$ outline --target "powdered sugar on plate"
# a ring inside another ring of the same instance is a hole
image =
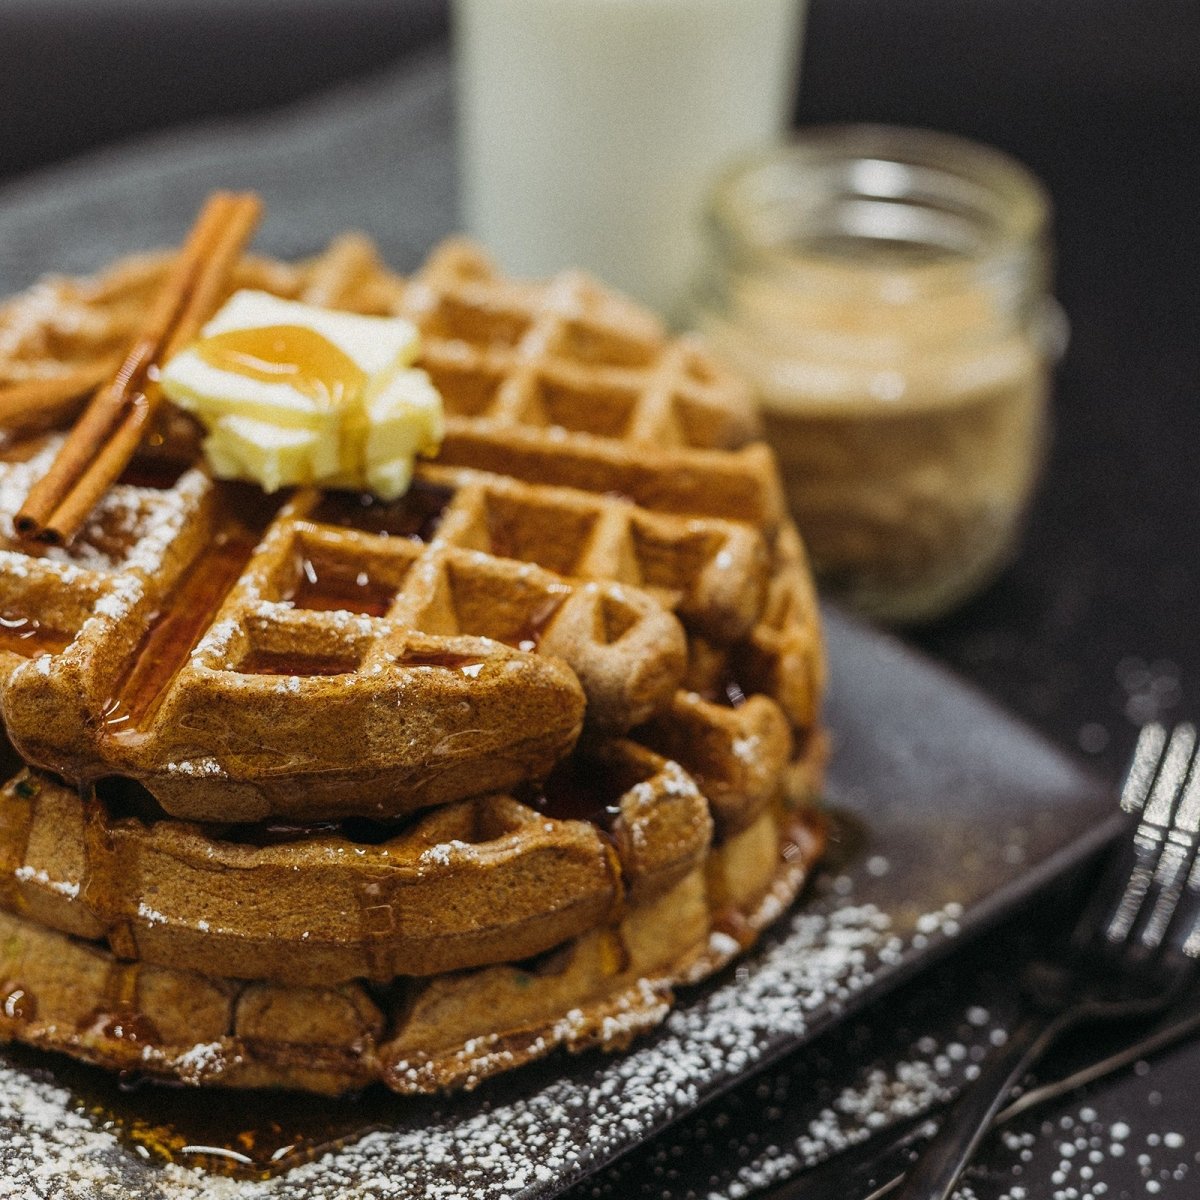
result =
[[[662,1028],[621,1056],[559,1054],[449,1101],[396,1099],[390,1128],[271,1181],[243,1183],[144,1160],[75,1108],[73,1098],[52,1080],[0,1062],[0,1149],[6,1169],[0,1196],[98,1200],[386,1200],[549,1196],[647,1138],[752,1071],[835,1026],[849,1009],[884,990],[904,969],[923,961],[1101,844],[1111,800],[1063,757],[956,681],[886,640],[827,612],[825,628],[834,674],[826,712],[836,743],[829,779],[833,805],[851,817],[835,831],[834,850],[844,865],[828,871],[756,951],[708,984],[686,992]],[[845,1102],[870,1105],[888,1089],[865,1082]],[[199,1091],[197,1103],[222,1104],[220,1093]]]
[[[218,1178],[195,1169],[143,1161],[97,1121],[80,1113],[70,1092],[13,1066],[0,1067],[0,1122],[7,1173],[0,1195],[80,1200],[111,1196],[140,1200],[223,1200],[228,1197],[280,1200],[394,1200],[399,1197],[510,1197],[552,1191],[580,1173],[599,1148],[624,1146],[643,1139],[723,1085],[823,1024],[875,981],[876,973],[903,952],[906,939],[874,903],[855,903],[842,884],[799,908],[772,941],[717,986],[702,990],[671,1013],[662,1032],[623,1056],[559,1057],[537,1086],[500,1099],[489,1088],[412,1126],[377,1134],[271,1181],[247,1182]],[[925,936],[956,918],[942,911],[920,915]],[[198,1101],[221,1102],[218,1093],[198,1093]]]

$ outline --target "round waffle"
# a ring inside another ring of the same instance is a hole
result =
[[[346,827],[265,826],[213,829],[155,817],[123,815],[119,794],[82,797],[49,777],[27,772],[17,777],[0,796],[0,861],[6,865],[0,906],[68,934],[107,942],[117,956],[214,974],[306,984],[368,978],[383,983],[399,975],[421,976],[530,957],[615,918],[628,898],[649,899],[667,890],[705,857],[712,829],[706,804],[695,783],[679,767],[632,743],[616,741],[552,777],[525,805],[508,796],[487,796],[438,807],[396,830],[360,822]],[[577,810],[580,819],[555,818],[556,809]]]
[[[35,766],[0,792],[0,1030],[110,1065],[204,1082],[343,1090],[377,1078],[404,1092],[465,1085],[560,1045],[618,1045],[663,1017],[673,984],[703,976],[745,945],[797,890],[821,845],[820,823],[806,806],[820,775],[823,666],[816,604],[799,537],[782,516],[779,483],[744,390],[689,339],[669,339],[653,318],[578,274],[535,285],[501,279],[473,247],[451,242],[407,281],[384,270],[362,238],[347,237],[311,263],[244,262],[235,283],[358,312],[403,314],[420,327],[423,365],[445,398],[447,435],[438,461],[418,465],[412,490],[394,504],[305,488],[275,499],[197,468],[195,428],[175,413],[65,548],[33,547],[14,538],[10,517],[55,452],[74,401],[33,409],[0,440],[0,715],[20,757]],[[0,309],[0,378],[85,393],[129,339],[169,261],[155,255],[122,263],[94,281],[50,280]]]
[[[664,892],[629,905],[622,915],[534,959],[417,979],[399,977],[380,988],[357,983],[304,986],[212,976],[168,966],[123,962],[106,949],[41,925],[33,918],[0,912],[0,1034],[109,1066],[198,1083],[240,1087],[284,1086],[336,1094],[378,1080],[397,1091],[413,1093],[468,1086],[561,1047],[618,1049],[663,1019],[677,984],[699,982],[747,946],[793,900],[824,843],[820,822],[807,801],[820,772],[821,748],[816,741],[795,765],[792,798],[768,809],[739,834],[709,849],[699,862]]]

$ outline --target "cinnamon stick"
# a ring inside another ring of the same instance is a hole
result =
[[[25,536],[44,536],[52,517],[106,445],[134,395],[139,392],[149,366],[162,350],[205,255],[209,253],[221,223],[227,220],[232,196],[220,191],[208,199],[158,293],[133,344],[110,383],[96,394],[64,443],[46,475],[34,485],[15,521],[17,531]]]
[[[162,397],[153,369],[192,337],[215,306],[262,210],[258,197],[217,192],[208,199],[166,278],[130,351],[108,385],[100,389],[73,428],[46,475],[31,490],[14,524],[22,535],[60,544],[72,535],[129,462]]]
[[[105,452],[100,455],[83,471],[77,483],[56,508],[38,538],[52,545],[61,545],[81,526],[97,502],[120,475],[140,444],[149,417],[144,414],[140,419],[132,418],[118,424],[105,446]],[[149,407],[145,396],[138,396],[134,403],[134,412],[146,414]]]
[[[195,337],[206,320],[211,316],[228,285],[229,278],[261,218],[262,204],[257,196],[246,194],[230,198],[233,202],[217,235],[185,300],[166,345],[162,359],[169,358]]]

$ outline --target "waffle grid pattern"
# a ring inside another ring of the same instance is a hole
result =
[[[9,516],[56,443],[36,423],[0,435],[0,708],[24,757],[83,783],[111,773],[143,782],[166,812],[141,820],[33,775],[11,785],[0,808],[0,902],[15,945],[87,947],[102,995],[90,1026],[70,1038],[18,1018],[14,1034],[117,1066],[124,1052],[107,1030],[113,1013],[158,1013],[151,1068],[193,1080],[338,1090],[377,1077],[401,1091],[463,1085],[559,1045],[618,1044],[663,1016],[671,985],[715,970],[794,894],[822,839],[796,806],[814,793],[823,752],[817,717],[823,670],[816,605],[799,540],[782,515],[777,477],[743,391],[690,339],[669,340],[654,318],[575,273],[541,285],[501,280],[474,247],[448,243],[409,281],[385,271],[364,239],[348,236],[305,265],[246,261],[234,283],[358,312],[404,314],[422,331],[422,363],[446,399],[448,433],[437,463],[419,465],[414,490],[394,506],[303,489],[278,502],[170,465],[196,455],[196,431],[175,415],[69,548],[32,552],[12,539]],[[91,281],[50,280],[0,309],[0,382],[94,377],[128,338],[166,265],[163,256],[144,256]],[[163,1029],[163,998],[187,986],[211,990],[223,1015],[208,1065]],[[556,811],[536,787],[557,762],[621,781],[601,810],[578,797]],[[299,909],[331,914],[321,929],[253,919],[290,872]],[[251,845],[222,822],[327,821],[278,844]],[[386,836],[357,842],[338,821],[361,817],[405,822]],[[382,1012],[353,979],[396,980]],[[35,949],[0,966],[36,975]],[[242,914],[216,931],[206,911]],[[304,1012],[342,1013],[319,1030]],[[513,959],[550,955],[528,970]],[[582,1005],[575,1027],[560,1014]]]
[[[524,484],[475,472],[426,466],[411,496],[397,505],[368,507],[311,492],[300,493],[268,520],[260,543],[238,523],[241,549],[222,523],[220,488],[188,471],[169,490],[119,486],[72,550],[30,556],[10,542],[0,583],[0,607],[14,626],[24,618],[31,635],[6,640],[0,658],[20,699],[9,706],[31,712],[49,706],[29,703],[38,690],[55,692],[52,666],[26,658],[50,648],[78,661],[70,686],[86,705],[55,748],[40,720],[38,758],[79,777],[119,769],[149,781],[154,773],[195,773],[194,759],[156,740],[171,727],[195,730],[215,698],[311,710],[311,691],[329,692],[331,677],[343,682],[392,674],[454,673],[473,683],[492,660],[525,665],[534,649],[566,660],[584,687],[592,732],[620,733],[664,710],[683,677],[686,644],[671,610],[701,636],[732,638],[747,634],[764,603],[768,557],[761,534],[733,522],[648,513],[622,500]],[[201,624],[174,650],[181,670],[137,711],[134,654],[146,655],[155,615],[178,605],[190,574],[212,575],[211,546],[233,552],[233,583],[207,629]],[[0,494],[16,493],[51,452],[49,446],[28,462],[0,464]],[[184,815],[213,820],[229,810],[206,811],[192,804]],[[68,561],[70,554],[105,566],[91,571]],[[122,550],[113,526],[135,532]],[[567,574],[538,567],[539,558]]]

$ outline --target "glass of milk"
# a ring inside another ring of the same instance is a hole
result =
[[[676,312],[699,256],[700,211],[714,173],[733,156],[775,140],[787,124],[797,80],[804,0],[454,0],[461,184],[464,224],[513,274],[538,276],[580,266],[668,315]]]

